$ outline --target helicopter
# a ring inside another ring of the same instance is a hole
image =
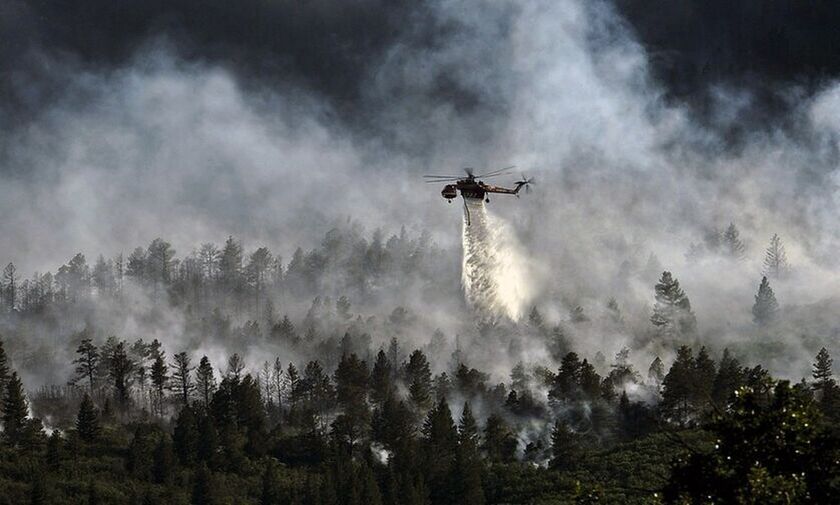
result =
[[[518,196],[521,189],[525,188],[526,193],[530,192],[530,185],[534,183],[534,178],[526,178],[523,173],[522,179],[516,182],[513,188],[507,188],[484,183],[479,179],[486,179],[501,176],[508,175],[516,166],[511,166],[476,175],[471,167],[463,168],[467,176],[437,175],[424,175],[427,183],[447,183],[440,193],[449,203],[458,196],[459,190],[464,202],[466,225],[470,225],[470,213],[466,200],[482,200],[489,203],[488,193],[509,194]]]

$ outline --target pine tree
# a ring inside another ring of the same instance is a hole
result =
[[[487,419],[483,433],[483,439],[482,450],[488,461],[506,463],[514,461],[518,443],[515,437],[503,419],[498,414],[491,414]]]
[[[196,371],[196,384],[198,392],[205,408],[209,406],[211,398],[216,389],[216,383],[213,368],[207,356],[202,356],[200,363]]]
[[[743,384],[743,372],[738,360],[732,356],[728,349],[724,349],[712,389],[712,398],[719,410],[723,410],[736,390]]]
[[[766,277],[776,279],[781,279],[787,276],[790,270],[790,266],[787,260],[786,251],[778,234],[774,234],[766,250],[763,273]]]
[[[51,470],[58,470],[61,464],[62,448],[62,439],[58,430],[54,430],[50,436],[48,437],[47,446],[45,457],[46,466]]]
[[[533,306],[529,314],[528,320],[530,326],[539,331],[544,330],[544,320],[542,315],[536,306]]]
[[[409,386],[410,397],[415,406],[422,410],[429,408],[433,402],[432,393],[432,384],[430,366],[423,352],[419,350],[415,350],[411,355],[405,369],[407,381]]]
[[[80,356],[73,361],[76,366],[75,370],[76,374],[76,380],[87,380],[91,394],[94,390],[95,380],[97,369],[99,365],[100,358],[98,349],[92,342],[92,338],[84,338],[75,352]]]
[[[0,338],[0,394],[6,390],[6,386],[9,380],[10,376],[10,368],[7,355],[3,344],[3,340]]]
[[[765,326],[771,323],[776,319],[778,308],[778,304],[773,291],[769,284],[767,277],[763,277],[759,287],[758,292],[755,296],[755,302],[753,306],[752,311],[755,323],[761,326]]]
[[[100,429],[99,424],[98,414],[89,395],[85,393],[79,408],[76,421],[76,428],[80,439],[86,442],[92,442],[98,438]]]
[[[423,441],[426,453],[424,465],[432,493],[432,502],[443,501],[447,496],[451,495],[450,478],[458,447],[458,434],[447,401],[442,398],[429,412],[422,427]]]
[[[651,321],[656,328],[665,336],[673,337],[681,334],[686,335],[693,333],[696,327],[696,320],[691,308],[689,299],[680,287],[679,282],[670,272],[664,271],[655,287],[655,304]]]
[[[552,448],[552,458],[550,462],[550,467],[559,470],[568,470],[574,468],[580,452],[580,445],[579,436],[570,429],[567,423],[561,420],[557,420],[554,425],[551,436]]]
[[[123,408],[127,407],[130,397],[130,387],[132,379],[132,373],[135,368],[135,364],[131,359],[128,354],[125,341],[119,341],[110,351],[107,355],[107,370],[116,394],[116,399]]]
[[[4,305],[7,311],[11,312],[15,310],[17,298],[17,284],[18,280],[17,270],[14,264],[11,262],[4,268],[0,285],[1,290],[0,291],[3,296]]]
[[[740,233],[734,223],[731,223],[724,232],[722,236],[722,248],[724,253],[731,258],[739,261],[744,259],[745,251],[745,245],[740,238]]]
[[[172,377],[171,388],[181,401],[182,406],[188,406],[190,398],[195,388],[195,385],[192,380],[191,373],[194,368],[190,366],[190,359],[186,352],[179,352],[174,357],[174,361],[170,366],[172,369]]]
[[[579,381],[578,386],[585,399],[592,401],[596,400],[600,395],[600,386],[601,378],[592,365],[585,359],[581,363],[579,375]]]
[[[659,406],[667,416],[676,420],[680,425],[684,425],[689,418],[691,411],[691,402],[694,396],[695,387],[694,383],[696,366],[692,350],[687,346],[681,346],[677,352],[677,357],[663,381],[662,401]]]
[[[476,421],[472,413],[469,402],[465,402],[463,408],[462,414],[458,426],[458,440],[460,445],[463,446],[469,447],[471,451],[477,450],[479,441],[478,428]]]
[[[169,380],[168,371],[165,361],[165,354],[161,347],[160,343],[155,339],[151,345],[151,349],[150,353],[153,360],[151,368],[151,378],[153,389],[154,401],[153,403],[156,407],[157,414],[163,414],[163,403],[165,391],[167,389]]]
[[[648,374],[648,382],[654,386],[658,389],[660,387],[665,376],[664,366],[660,358],[657,355],[649,367]]]
[[[377,355],[371,375],[371,399],[376,404],[382,404],[392,393],[393,386],[392,377],[391,364],[384,351],[381,348]]]
[[[17,446],[24,439],[24,431],[27,420],[28,408],[23,386],[16,372],[12,372],[6,387],[2,400],[3,437],[8,444],[13,447]]]
[[[706,347],[701,347],[695,360],[695,369],[693,385],[693,401],[695,405],[703,405],[709,403],[712,398],[712,392],[716,375],[716,367],[714,362],[709,355]]]
[[[580,381],[581,363],[578,356],[575,352],[569,352],[563,358],[559,369],[548,395],[549,401],[553,403],[562,402],[574,399],[578,392]]]
[[[832,379],[832,369],[833,361],[825,347],[821,348],[816,357],[815,363],[813,365],[813,370],[812,375],[814,379],[816,389],[823,389]]]
[[[183,407],[176,420],[173,435],[174,448],[179,460],[182,465],[188,466],[194,463],[197,457],[197,451],[199,434],[196,417],[191,407]]]

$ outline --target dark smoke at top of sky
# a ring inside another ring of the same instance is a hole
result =
[[[61,95],[65,84],[51,67],[69,64],[90,71],[109,71],[129,63],[140,46],[151,37],[166,36],[175,42],[182,59],[222,64],[245,83],[256,88],[290,84],[321,95],[345,120],[375,128],[377,102],[365,90],[381,61],[398,44],[405,53],[432,50],[459,37],[475,36],[467,25],[435,16],[435,2],[363,0],[337,1],[246,0],[241,2],[178,0],[132,0],[128,1],[86,0],[80,2],[8,0],[0,8],[0,68],[0,109],[14,121],[4,121],[4,129],[30,118]],[[789,86],[797,86],[799,93],[809,94],[840,72],[836,52],[840,39],[835,28],[840,20],[840,13],[831,2],[764,1],[754,0],[740,2],[704,1],[665,2],[655,7],[639,0],[615,0],[617,9],[649,52],[653,74],[666,88],[670,98],[689,104],[697,117],[729,134],[743,133],[743,128],[784,124],[793,102]],[[460,110],[498,107],[504,96],[456,78],[443,67],[428,77],[434,84],[423,90],[430,99],[450,102]],[[717,114],[717,87],[750,94],[747,103],[740,103],[736,120],[722,121]],[[510,42],[508,29],[501,25],[492,55],[498,64]],[[396,95],[411,89],[391,89]],[[453,66],[471,64],[452,61]]]

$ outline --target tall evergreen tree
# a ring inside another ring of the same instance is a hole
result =
[[[162,414],[163,410],[163,403],[165,392],[168,387],[169,381],[168,369],[165,360],[165,354],[161,347],[160,343],[155,339],[151,345],[151,356],[153,360],[151,368],[151,379],[152,383],[154,400],[153,404],[158,414]]]
[[[738,360],[732,356],[728,349],[724,349],[712,389],[712,398],[719,411],[723,410],[736,390],[743,384],[743,372]]]
[[[174,357],[174,361],[170,366],[172,369],[172,376],[171,387],[173,391],[178,397],[181,402],[182,406],[188,406],[190,398],[195,389],[191,374],[194,367],[190,366],[190,359],[186,352],[179,352]]]
[[[382,404],[392,393],[393,387],[391,366],[392,366],[385,353],[381,348],[376,357],[371,375],[371,399],[376,404]]]
[[[95,441],[98,438],[100,430],[98,414],[96,409],[89,395],[86,393],[83,397],[82,401],[80,405],[76,420],[76,429],[80,439],[87,442]]]
[[[12,372],[5,389],[2,400],[3,438],[10,445],[14,447],[23,441],[25,428],[27,420],[28,407],[22,383],[19,378],[16,372]]]
[[[655,303],[651,320],[653,324],[663,335],[671,337],[692,334],[696,327],[696,320],[691,308],[689,299],[680,287],[679,282],[670,272],[664,271],[655,287]]]
[[[773,291],[769,284],[767,277],[763,277],[759,287],[758,292],[755,296],[755,302],[753,306],[752,311],[755,323],[761,326],[769,325],[777,318],[778,304]]]
[[[740,233],[734,223],[730,223],[730,224],[723,233],[721,246],[725,255],[731,258],[739,261],[744,259],[746,247],[740,237]]]
[[[76,380],[87,380],[89,389],[93,393],[95,382],[96,373],[99,365],[100,358],[98,349],[93,343],[91,338],[84,338],[81,342],[76,351],[78,356],[73,362],[76,366],[75,370],[76,374]]]
[[[14,264],[10,262],[4,269],[0,281],[0,293],[2,296],[5,308],[7,311],[11,312],[15,310],[18,294],[18,277],[17,270]]]
[[[415,406],[422,410],[429,408],[433,402],[431,372],[428,361],[424,353],[420,350],[416,350],[409,356],[409,361],[405,368],[406,378],[409,388],[410,397]]]
[[[207,356],[202,356],[198,367],[196,370],[196,385],[198,393],[205,408],[210,405],[210,400],[216,388],[216,383],[213,368]]]
[[[574,468],[577,462],[581,450],[579,436],[573,432],[565,421],[558,419],[555,423],[551,434],[552,450],[552,457],[550,461],[551,468],[561,470],[568,470]]]
[[[694,404],[698,406],[708,404],[712,399],[712,394],[716,373],[716,365],[709,355],[706,347],[701,347],[695,360],[694,365],[695,369],[692,395]]]
[[[790,270],[790,266],[788,262],[784,246],[778,234],[774,234],[766,250],[763,266],[763,273],[766,277],[776,279],[781,279],[787,276]]]
[[[196,417],[192,407],[183,407],[176,420],[173,435],[173,440],[175,452],[181,464],[187,466],[192,464],[196,461],[198,454],[199,432]]]
[[[648,373],[648,383],[659,389],[665,376],[664,366],[660,358],[657,355],[652,362],[649,368]]]
[[[118,401],[122,407],[126,407],[130,398],[130,387],[132,379],[132,373],[135,367],[135,363],[131,359],[128,354],[125,341],[119,341],[110,351],[107,356],[107,365],[108,373]]]
[[[10,373],[11,371],[8,358],[5,349],[4,344],[2,339],[0,337],[0,394],[6,390],[6,386],[10,378]]]
[[[833,361],[825,347],[822,347],[818,353],[814,362],[812,375],[815,382],[814,387],[819,390],[827,387],[825,386],[831,382],[833,373],[832,370]]]
[[[684,425],[688,420],[692,412],[692,402],[695,390],[696,365],[692,350],[687,346],[681,346],[677,352],[677,357],[663,381],[662,401],[660,407],[668,418],[676,420],[679,424]]]

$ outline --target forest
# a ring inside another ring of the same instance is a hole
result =
[[[425,234],[368,232],[352,221],[331,229],[315,249],[297,248],[287,262],[263,246],[249,252],[231,236],[220,246],[207,243],[181,258],[163,238],[110,259],[100,256],[90,265],[80,252],[55,271],[22,279],[12,263],[3,270],[0,362],[2,437],[0,451],[0,504],[356,504],[633,503],[832,503],[840,499],[840,394],[827,348],[815,348],[809,377],[775,377],[749,355],[706,344],[688,297],[674,272],[659,270],[650,286],[651,306],[642,327],[629,323],[617,298],[605,299],[603,311],[572,304],[562,317],[549,316],[536,303],[522,321],[474,319],[460,294],[457,262]],[[782,312],[771,285],[791,273],[782,240],[774,235],[766,250],[763,275],[751,308],[755,330],[770,335]],[[688,247],[687,262],[714,254],[738,262],[746,250],[734,223]],[[616,327],[633,337],[613,355],[583,350],[577,336]],[[648,275],[657,262],[649,258],[633,275]]]

